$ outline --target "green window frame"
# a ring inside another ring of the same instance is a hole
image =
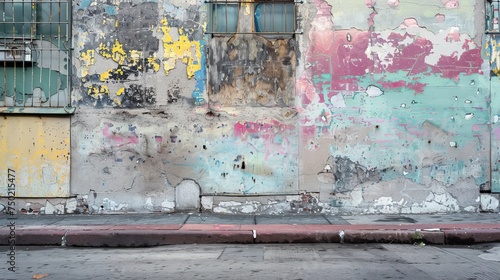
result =
[[[297,4],[303,3],[290,0],[262,1],[260,0],[254,1],[208,0],[208,28],[207,33],[214,35],[251,34],[274,35],[293,35],[298,33],[297,20]],[[240,20],[239,16],[251,17],[252,26],[250,30],[242,31],[237,28]]]
[[[2,0],[0,6],[0,113],[17,113],[68,114],[75,112],[70,100],[71,62],[71,0]]]

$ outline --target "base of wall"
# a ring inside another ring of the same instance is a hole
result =
[[[356,208],[338,205],[332,202],[328,203],[319,201],[317,193],[304,193],[297,195],[236,196],[206,195],[199,195],[198,208],[188,209],[184,205],[177,210],[175,201],[169,202],[169,205],[149,205],[146,199],[146,205],[133,207],[124,203],[117,203],[107,198],[89,203],[88,196],[79,196],[68,198],[55,198],[51,199],[37,198],[15,198],[17,214],[114,214],[137,213],[152,213],[195,212],[208,212],[222,214],[260,214],[277,215],[287,213],[314,213],[337,214],[402,214],[401,211],[390,212],[373,209]],[[500,194],[480,194],[480,208],[471,208],[465,212],[500,212]],[[0,212],[7,212],[8,198],[0,198]],[[431,209],[428,213],[437,213]],[[418,214],[405,212],[404,214]]]

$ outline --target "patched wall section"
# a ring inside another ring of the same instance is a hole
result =
[[[268,39],[262,36],[246,34],[238,34],[231,37],[214,37],[210,39],[208,60],[209,93],[211,104],[222,107],[244,106],[249,107],[260,106],[271,107],[276,106],[280,107],[293,106],[295,94],[294,89],[297,53],[295,40],[290,36],[284,39]]]

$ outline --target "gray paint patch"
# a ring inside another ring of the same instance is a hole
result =
[[[201,191],[199,185],[195,181],[191,180],[184,180],[175,187],[176,191],[176,210],[196,210],[200,208],[200,195]]]

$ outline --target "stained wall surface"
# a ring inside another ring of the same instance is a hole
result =
[[[498,114],[498,81],[491,65],[497,62],[496,37],[484,34],[484,3],[476,0],[370,1],[315,0],[297,4],[297,33],[272,36],[253,34],[251,5],[242,5],[237,34],[212,35],[207,30],[209,5],[199,1],[82,0],[73,2],[73,104],[78,108],[71,120],[71,193],[91,211],[165,211],[200,209],[228,213],[311,211],[386,213],[421,213],[498,210],[498,199],[488,196],[488,202],[483,201],[480,192],[498,191],[498,138],[492,116]]]

